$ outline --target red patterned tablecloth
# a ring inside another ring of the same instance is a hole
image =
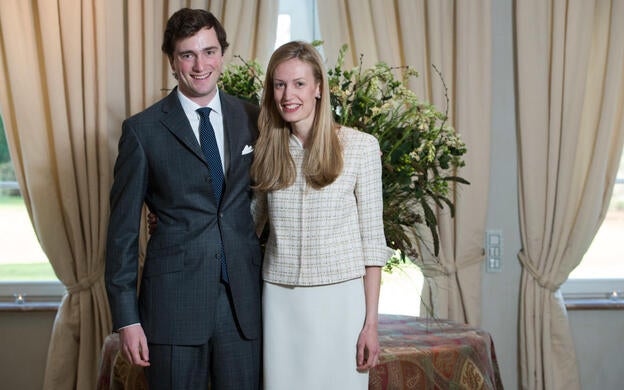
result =
[[[378,390],[425,389],[503,389],[491,336],[484,330],[456,323],[452,321],[393,315],[380,315],[379,336],[381,351],[380,364],[370,372],[369,389]]]
[[[369,390],[436,389],[461,389],[468,390],[503,389],[491,336],[486,331],[446,320],[440,320],[394,315],[380,315],[379,336],[381,351],[380,364],[370,372]],[[117,334],[108,336],[103,347],[97,390],[145,390],[147,386],[142,370],[136,366],[131,366],[120,354]]]

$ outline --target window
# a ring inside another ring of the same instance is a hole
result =
[[[35,234],[23,199],[20,194],[19,189],[9,154],[6,136],[1,117],[0,118],[0,278],[0,300],[15,300],[52,295],[58,296],[63,293],[63,288],[58,281],[48,260],[41,248]]]
[[[318,24],[318,20],[316,0],[301,0],[297,1],[279,0],[279,12],[275,48],[279,47],[283,44],[292,40],[301,40],[309,42],[320,39],[320,34]]]
[[[421,293],[424,282],[424,277],[419,267],[411,263],[407,263],[393,269],[391,273],[386,272],[382,272],[382,282],[380,290],[379,303],[379,313],[419,316],[421,307]],[[423,317],[431,316],[431,313],[423,313]]]
[[[617,299],[624,299],[624,246],[622,242],[624,235],[624,155],[620,163],[611,199],[606,216],[590,247],[584,256],[582,261],[572,272],[569,279],[561,289],[567,296],[580,295],[586,296],[590,295],[603,298],[608,296]]]

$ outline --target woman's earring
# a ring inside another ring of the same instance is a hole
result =
[[[318,100],[322,97],[319,95],[315,96],[316,99]]]

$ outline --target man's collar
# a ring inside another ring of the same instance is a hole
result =
[[[196,110],[202,107],[184,95],[178,87],[177,92],[178,97],[183,109],[187,116],[196,115]],[[213,98],[206,107],[209,107],[218,114],[222,115],[220,95],[219,89],[217,87],[215,96]]]

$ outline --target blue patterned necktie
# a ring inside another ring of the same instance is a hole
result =
[[[218,207],[220,203],[223,189],[224,179],[223,169],[214,131],[209,118],[211,108],[207,107],[203,107],[196,110],[200,116],[200,120],[199,131],[201,148],[208,163],[211,171],[213,189]]]
[[[209,118],[211,108],[207,107],[203,107],[196,110],[200,117],[199,134],[201,147],[205,157],[209,165],[212,179],[213,190],[215,195],[215,200],[218,208],[221,200],[224,183],[224,176],[223,169],[214,131]],[[221,246],[220,260],[221,264],[221,277],[226,283],[228,280],[225,256],[222,243]]]

